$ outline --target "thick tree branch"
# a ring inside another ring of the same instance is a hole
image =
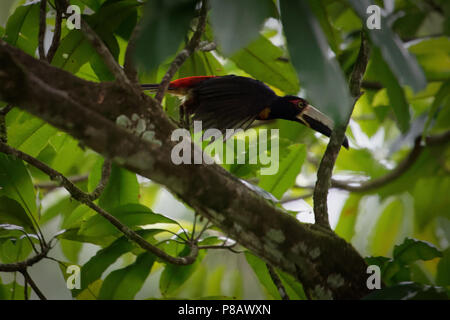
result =
[[[229,236],[274,266],[292,275],[302,283],[307,294],[314,298],[361,298],[369,292],[366,286],[366,263],[353,247],[325,227],[302,223],[281,209],[264,199],[218,165],[175,165],[171,159],[172,148],[178,143],[170,139],[173,130],[177,128],[155,101],[144,94],[124,89],[115,83],[93,83],[78,78],[64,71],[43,63],[0,40],[0,98],[37,116],[63,131],[67,132],[87,146],[131,171],[139,174],[163,185],[201,215],[209,220]],[[145,140],[115,124],[119,115],[131,116],[133,112],[150,119],[154,135],[151,139]],[[202,152],[195,144],[190,143],[191,151],[201,157]]]
[[[196,29],[193,35],[190,40],[186,46],[182,51],[178,53],[174,60],[172,62],[168,70],[164,76],[160,84],[157,92],[155,98],[160,104],[167,90],[171,80],[177,71],[190,55],[195,51],[198,46],[206,25],[208,5],[208,0],[202,0],[200,12]]]
[[[368,44],[363,31],[361,31],[361,43],[359,53],[352,72],[349,85],[350,93],[354,99],[351,110],[342,124],[336,125],[332,133],[329,143],[319,166],[316,185],[314,191],[313,197],[314,205],[315,223],[325,227],[330,228],[328,217],[328,212],[327,199],[328,193],[331,183],[332,172],[339,152],[345,137],[345,131],[355,104],[361,94],[360,90],[362,81],[369,59],[369,51]]]

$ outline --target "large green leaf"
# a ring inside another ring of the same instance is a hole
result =
[[[109,246],[98,251],[89,261],[85,263],[81,269],[81,289],[77,289],[72,291],[73,296],[77,296],[79,294],[92,283],[101,277],[105,270],[121,256],[135,248],[135,244],[124,236],[115,241]],[[161,231],[162,230],[143,230],[138,232],[144,239],[148,240]]]
[[[107,210],[118,207],[122,205],[133,203],[138,203],[139,189],[139,185],[137,179],[136,174],[129,171],[118,166],[113,163],[111,171],[111,174],[107,184],[99,200],[99,205],[103,208]]]
[[[36,157],[45,147],[48,143],[48,141],[57,131],[55,128],[44,122],[44,121],[18,109],[14,109],[7,115],[6,120],[8,131],[8,143],[12,146],[32,156]]]
[[[397,81],[397,80],[387,65],[382,58],[379,50],[374,49],[372,53],[372,62],[370,70],[383,85],[386,88],[389,99],[390,106],[393,110],[396,117],[397,123],[401,131],[404,132],[408,131],[410,124],[410,112],[408,103],[404,91]]]
[[[164,216],[153,212],[148,208],[139,204],[126,204],[110,210],[109,212],[127,226],[135,230],[137,226],[141,226],[158,223],[164,223],[175,224],[175,221]],[[84,223],[83,223],[79,233],[86,236],[105,236],[118,234],[120,231],[115,228],[108,220],[99,215],[95,215],[90,218]]]
[[[251,267],[255,273],[258,279],[261,284],[265,289],[270,296],[274,299],[279,299],[281,298],[277,288],[273,282],[272,278],[271,278],[265,262],[259,258],[250,253],[251,252],[246,251],[245,256],[248,263]]]
[[[295,184],[295,180],[297,176],[300,172],[304,161],[306,156],[306,149],[304,145],[297,144],[289,147],[290,151],[288,155],[280,161],[279,166],[278,172],[273,175],[262,175],[258,186],[273,194],[276,198],[280,199],[286,191],[290,188]]]
[[[442,286],[450,286],[450,248],[447,248],[444,252],[442,257],[439,262],[437,268],[436,280],[436,284]]]
[[[387,256],[397,240],[404,217],[404,206],[400,199],[394,199],[386,206],[380,216],[372,233],[371,240],[371,254],[376,255]]]
[[[447,37],[440,37],[436,38],[423,38],[422,40],[414,41],[412,45],[407,49],[416,56],[420,65],[424,70],[425,74],[429,80],[434,79],[448,79],[450,76],[450,39]]]
[[[253,41],[247,46],[238,51],[230,57],[235,62],[238,67],[259,80],[276,87],[287,94],[297,94],[299,90],[299,85],[297,75],[291,63],[282,57],[286,56],[283,50],[275,45],[265,37],[261,35],[257,40]]]
[[[327,114],[337,123],[342,123],[349,115],[352,105],[352,100],[343,74],[334,58],[330,58],[329,48],[325,37],[317,21],[311,11],[307,0],[299,0],[295,1],[287,0],[281,0],[280,3],[283,29],[287,39],[287,44],[294,66],[297,70],[301,85],[305,88],[309,98],[316,108]]]
[[[355,233],[355,226],[358,214],[359,203],[360,203],[362,196],[358,194],[350,194],[349,198],[347,199],[343,208],[341,211],[338,222],[335,229],[336,234],[343,238],[347,241],[350,242],[353,237]]]
[[[193,264],[187,265],[183,265],[167,264],[163,271],[161,275],[159,286],[162,295],[169,297],[175,294],[180,288],[192,275],[196,270],[204,256],[203,252],[200,252],[196,260]],[[180,252],[179,256],[186,256],[190,250],[188,246],[185,246],[183,250]]]
[[[29,54],[34,55],[38,40],[39,10],[40,4],[35,2],[29,2],[29,3],[19,6],[9,18],[6,25],[4,40],[10,44],[18,47]]]
[[[376,46],[380,48],[383,57],[392,71],[399,80],[402,85],[409,85],[416,93],[426,87],[426,80],[423,72],[416,60],[406,49],[397,35],[393,33],[386,18],[382,16],[380,29],[373,29],[368,31],[371,39]],[[350,3],[362,20],[365,21],[368,17],[366,11],[369,6],[374,4],[374,1],[370,0],[349,0]]]
[[[144,253],[139,255],[134,263],[124,268],[112,272],[104,279],[98,298],[105,300],[129,300],[133,299],[144,283],[149,274],[156,257],[150,253]]]
[[[28,232],[35,232],[33,224],[30,218],[20,204],[20,203],[13,199],[9,198],[5,196],[0,196],[0,224],[12,224],[20,226],[24,228]]]
[[[136,42],[136,61],[147,70],[154,70],[158,65],[176,52],[188,32],[190,22],[194,18],[196,1],[192,0],[172,0],[168,1],[158,0],[153,0],[146,3],[141,21],[141,32]]]
[[[52,64],[58,67],[66,70],[72,73],[76,73],[85,63],[89,62],[96,53],[94,49],[86,39],[81,31],[75,29],[71,31],[62,39],[54,58]],[[134,0],[127,0],[125,1],[118,1],[110,3],[101,7],[98,12],[91,16],[84,16],[84,18],[90,25],[96,33],[107,40],[111,35],[120,25],[125,19],[135,12],[136,8],[140,3]]]
[[[287,273],[280,270],[277,270],[277,271],[288,296],[292,300],[307,300],[307,298],[303,288],[302,284],[297,281],[294,277]]]
[[[410,238],[406,238],[403,243],[394,247],[393,255],[393,259],[398,262],[402,264],[409,264],[418,260],[430,260],[438,257],[442,257],[442,253],[433,245],[424,241],[422,241]]]
[[[252,40],[258,38],[259,32],[265,19],[269,17],[273,12],[273,2],[269,0],[248,0],[244,1],[234,0],[223,1],[219,0],[211,0],[211,13],[210,18],[214,33],[222,50],[225,55],[229,55],[248,44]]]
[[[17,201],[31,219],[36,218],[36,210],[35,191],[29,174],[22,161],[6,154],[0,153],[0,196],[5,196]]]
[[[24,286],[21,285],[14,281],[8,284],[3,284],[1,278],[0,279],[0,300],[25,300],[25,290]],[[30,296],[31,290],[31,286],[29,286],[27,290],[28,292],[28,296]]]

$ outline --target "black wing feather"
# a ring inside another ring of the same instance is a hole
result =
[[[277,98],[276,94],[267,86],[260,81],[245,77],[231,75],[208,79],[202,82],[194,89],[195,105],[191,112],[193,115],[193,120],[201,120],[203,129],[216,128],[223,132],[227,129],[234,129],[241,128],[245,130],[257,117],[262,110],[270,105],[273,100]]]

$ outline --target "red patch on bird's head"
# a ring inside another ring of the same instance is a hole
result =
[[[288,100],[288,101],[298,107],[303,108],[307,106],[308,104],[308,103],[305,99],[297,97],[292,97],[292,98]]]

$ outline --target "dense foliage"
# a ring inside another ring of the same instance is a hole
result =
[[[356,104],[346,133],[351,142],[349,150],[341,150],[337,159],[329,198],[330,222],[335,232],[354,246],[370,265],[380,265],[385,288],[366,298],[448,298],[450,286],[450,139],[450,3],[444,0],[414,1],[325,0],[319,1],[213,0],[200,46],[216,42],[214,50],[195,50],[173,77],[237,74],[256,78],[268,84],[279,94],[299,94],[340,124],[349,115],[352,98],[348,90],[348,79],[358,54],[362,29],[370,41],[371,55],[361,89],[364,93]],[[265,262],[199,216],[162,186],[114,164],[105,188],[95,203],[171,256],[185,256],[190,250],[185,240],[199,237],[200,252],[194,263],[187,266],[174,265],[138,247],[92,209],[73,199],[67,191],[40,170],[16,157],[0,153],[0,265],[23,261],[35,255],[42,237],[53,244],[47,258],[28,268],[33,280],[48,298],[107,299],[160,298],[256,298],[281,299],[280,290]],[[199,14],[195,1],[73,0],[69,2],[80,7],[83,17],[104,42],[119,65],[124,65],[126,48],[137,24],[141,24],[141,32],[136,41],[135,59],[140,83],[157,83],[162,79],[177,53],[182,50],[195,29]],[[254,128],[279,128],[280,161],[278,174],[267,176],[260,175],[261,164],[221,164],[230,173],[256,186],[255,190],[304,222],[313,222],[312,192],[320,160],[329,141],[303,126],[283,120],[267,123],[257,123]],[[69,178],[84,192],[93,192],[101,182],[105,159],[66,133],[16,107],[0,116],[0,136],[3,142],[41,161]],[[80,30],[70,30],[63,19],[61,39],[51,64],[84,79],[96,82],[113,81],[114,76]],[[9,16],[0,16],[0,35],[4,41],[38,58],[40,1],[1,1],[0,12],[10,12]],[[0,299],[24,299],[24,282],[18,272],[0,272]],[[301,283],[282,270],[274,270],[290,299],[306,299]],[[45,49],[50,47],[55,21],[56,0],[49,0],[46,9]],[[382,8],[381,29],[366,29],[367,7],[374,2]],[[81,288],[70,290],[65,287],[69,265],[81,265]],[[168,115],[177,122],[180,99],[166,95],[162,105]],[[0,107],[7,109],[7,102],[0,102]],[[444,139],[432,140],[446,134]],[[373,181],[381,182],[367,187]]]

